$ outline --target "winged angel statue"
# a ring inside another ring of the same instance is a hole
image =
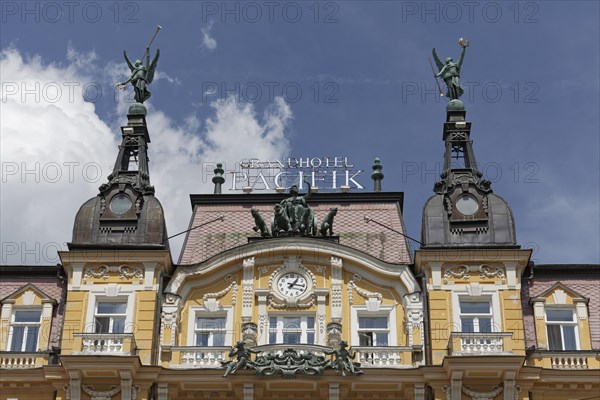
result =
[[[463,48],[459,58],[458,63],[454,63],[451,57],[446,58],[445,64],[442,62],[437,55],[434,47],[432,51],[432,54],[439,71],[434,77],[441,77],[445,82],[447,86],[447,93],[446,95],[450,100],[457,99],[465,92],[460,85],[460,72],[464,57],[466,48],[470,44],[468,40],[461,38],[459,41],[460,46]]]
[[[147,89],[147,85],[151,83],[153,80],[160,53],[159,49],[157,49],[154,59],[150,63],[150,47],[147,47],[145,52],[146,60],[146,65],[143,64],[141,60],[136,60],[135,64],[132,64],[124,50],[124,57],[131,72],[130,78],[124,82],[120,83],[117,83],[116,87],[125,91],[125,85],[131,82],[135,92],[134,98],[138,103],[142,103],[151,97],[151,92]]]

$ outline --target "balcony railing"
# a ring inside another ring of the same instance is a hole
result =
[[[83,342],[81,354],[123,355],[131,355],[135,354],[136,347],[134,335],[131,333],[76,333],[73,337],[81,337]]]
[[[512,354],[512,351],[507,350],[505,340],[507,338],[512,338],[512,332],[494,332],[486,333],[464,332],[452,332],[450,336],[449,347],[449,355],[493,355]]]
[[[529,365],[545,368],[564,370],[600,369],[600,352],[596,350],[576,350],[562,351],[552,350],[536,349],[528,355],[530,361]]]
[[[587,356],[574,353],[569,353],[567,354],[561,354],[551,355],[551,363],[553,369],[564,369],[568,370],[577,369],[588,369]]]
[[[405,368],[412,367],[412,357],[413,347],[383,346],[375,346],[371,347],[365,346],[351,348],[356,352],[356,360],[361,363],[361,368]],[[403,353],[405,357],[403,362]]]
[[[231,347],[172,346],[174,347],[163,347],[163,352],[171,352],[171,368],[222,368],[222,361],[228,361]],[[416,365],[412,363],[413,352],[418,351],[412,347],[390,346],[380,346],[376,347],[352,347],[351,350],[356,352],[356,361],[361,363],[361,368],[409,368]],[[252,348],[260,354],[282,352],[291,347],[297,350],[301,353],[310,352],[318,356],[330,357],[325,353],[331,353],[332,347],[306,344],[267,344]]]
[[[45,364],[49,353],[35,353],[13,352],[0,352],[0,369],[22,369],[35,368]]]
[[[212,347],[190,346],[176,346],[167,348],[173,353],[171,368],[219,368],[222,366],[221,362],[229,359],[228,354],[232,347],[226,346]],[[167,350],[163,347],[163,351]]]

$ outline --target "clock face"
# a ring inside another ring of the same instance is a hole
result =
[[[308,287],[306,279],[304,276],[296,272],[290,272],[283,275],[278,279],[277,283],[277,287],[280,293],[286,296],[293,297],[297,297],[306,292]]]
[[[128,195],[122,194],[118,194],[112,198],[109,205],[110,209],[114,214],[119,215],[125,214],[132,206],[132,202]]]
[[[460,213],[466,216],[470,216],[476,213],[479,208],[479,204],[475,198],[467,194],[463,194],[457,199],[456,203],[456,207]]]

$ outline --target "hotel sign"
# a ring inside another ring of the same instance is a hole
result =
[[[340,189],[365,189],[357,180],[364,170],[356,169],[347,157],[318,157],[312,158],[302,157],[298,158],[290,157],[274,160],[263,160],[252,158],[241,160],[236,171],[231,171],[231,186],[229,190],[240,190],[248,188],[255,190],[284,190],[296,184],[300,190],[307,190],[305,181],[309,182],[312,187],[324,191],[336,191]]]

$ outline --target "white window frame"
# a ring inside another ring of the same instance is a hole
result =
[[[550,350],[550,339],[548,329],[548,325],[558,325],[560,326],[562,349],[555,351],[566,351],[565,348],[564,335],[563,331],[562,326],[566,325],[575,327],[575,339],[576,349],[570,351],[576,351],[580,350],[580,343],[579,324],[577,311],[575,307],[560,307],[558,306],[546,305],[544,312],[544,318],[546,326],[546,330],[548,350]],[[564,311],[566,310],[571,311],[573,317],[572,321],[548,321],[548,311]]]
[[[41,323],[42,319],[43,309],[39,307],[29,307],[25,308],[21,307],[13,307],[11,314],[11,322],[9,328],[7,340],[7,351],[20,352],[28,352],[22,349],[27,341],[26,339],[29,326],[37,326],[38,330],[34,352],[37,352],[39,349],[39,345],[41,330]],[[18,311],[40,311],[40,319],[38,323],[28,322],[23,323],[19,322],[15,322],[15,316]],[[17,350],[12,348],[13,330],[15,326],[24,326],[25,328],[24,339],[21,343],[21,348]]]
[[[111,298],[110,300],[104,299],[97,299],[97,300],[94,312],[94,333],[103,333],[107,334],[110,333],[114,333],[118,334],[127,332],[127,299],[115,299]],[[100,303],[126,304],[125,305],[126,310],[125,313],[116,314],[104,314],[98,312],[98,307]],[[97,317],[108,317],[109,321],[108,332],[97,332],[99,326],[96,322]],[[114,332],[114,317],[123,317],[124,323],[123,332]]]
[[[452,313],[453,323],[451,332],[462,332],[462,327],[460,309],[460,300],[470,301],[468,300],[477,301],[488,301],[491,303],[492,319],[492,332],[497,333],[503,332],[504,328],[502,324],[502,317],[500,305],[499,295],[498,291],[493,289],[489,291],[483,289],[481,295],[476,296],[470,295],[466,288],[463,290],[454,290],[452,293]]]
[[[469,317],[473,318],[473,333],[488,333],[501,332],[496,325],[494,318],[493,306],[492,303],[491,298],[477,298],[460,296],[459,301],[459,310],[458,308],[459,315],[460,331],[465,333],[465,331],[462,325],[462,321],[463,317]],[[489,306],[489,314],[479,313],[462,313],[460,305],[464,303],[487,303]],[[491,325],[489,331],[482,331],[481,329],[479,317],[483,317],[481,316],[489,317]]]
[[[378,311],[368,311],[365,305],[360,305],[358,306],[352,306],[351,311],[351,324],[352,328],[351,341],[351,346],[360,346],[360,339],[357,327],[358,327],[358,317],[388,317],[388,347],[398,346],[397,337],[396,310],[395,306],[387,306],[381,305]]]
[[[97,306],[98,302],[127,302],[127,308],[124,329],[124,333],[134,333],[134,327],[133,320],[135,313],[135,292],[123,293],[122,292],[117,296],[106,296],[104,288],[103,288],[96,292],[90,292],[89,294],[86,324],[84,328],[84,333],[96,333],[96,323],[95,319]]]
[[[232,346],[234,333],[233,326],[233,308],[228,306],[224,307],[220,306],[218,311],[213,312],[206,310],[206,308],[202,306],[191,306],[188,313],[188,321],[187,346],[192,346],[196,347],[196,320],[198,317],[215,318],[221,318],[225,317],[226,324],[225,329],[225,335],[224,346]],[[215,347],[221,347],[220,345]]]
[[[300,327],[299,331],[300,335],[300,342],[297,344],[309,344],[313,345],[317,343],[317,318],[315,313],[296,313],[292,314],[288,313],[269,313],[267,320],[267,335],[266,339],[268,344],[283,344],[284,327],[282,321],[283,318],[300,318]],[[276,332],[276,339],[275,343],[270,343],[270,337],[272,332]],[[307,337],[310,330],[313,335],[313,343],[308,343]],[[271,318],[276,318],[277,322],[275,327],[271,327]],[[311,328],[308,325],[308,318],[313,318],[314,324]]]

